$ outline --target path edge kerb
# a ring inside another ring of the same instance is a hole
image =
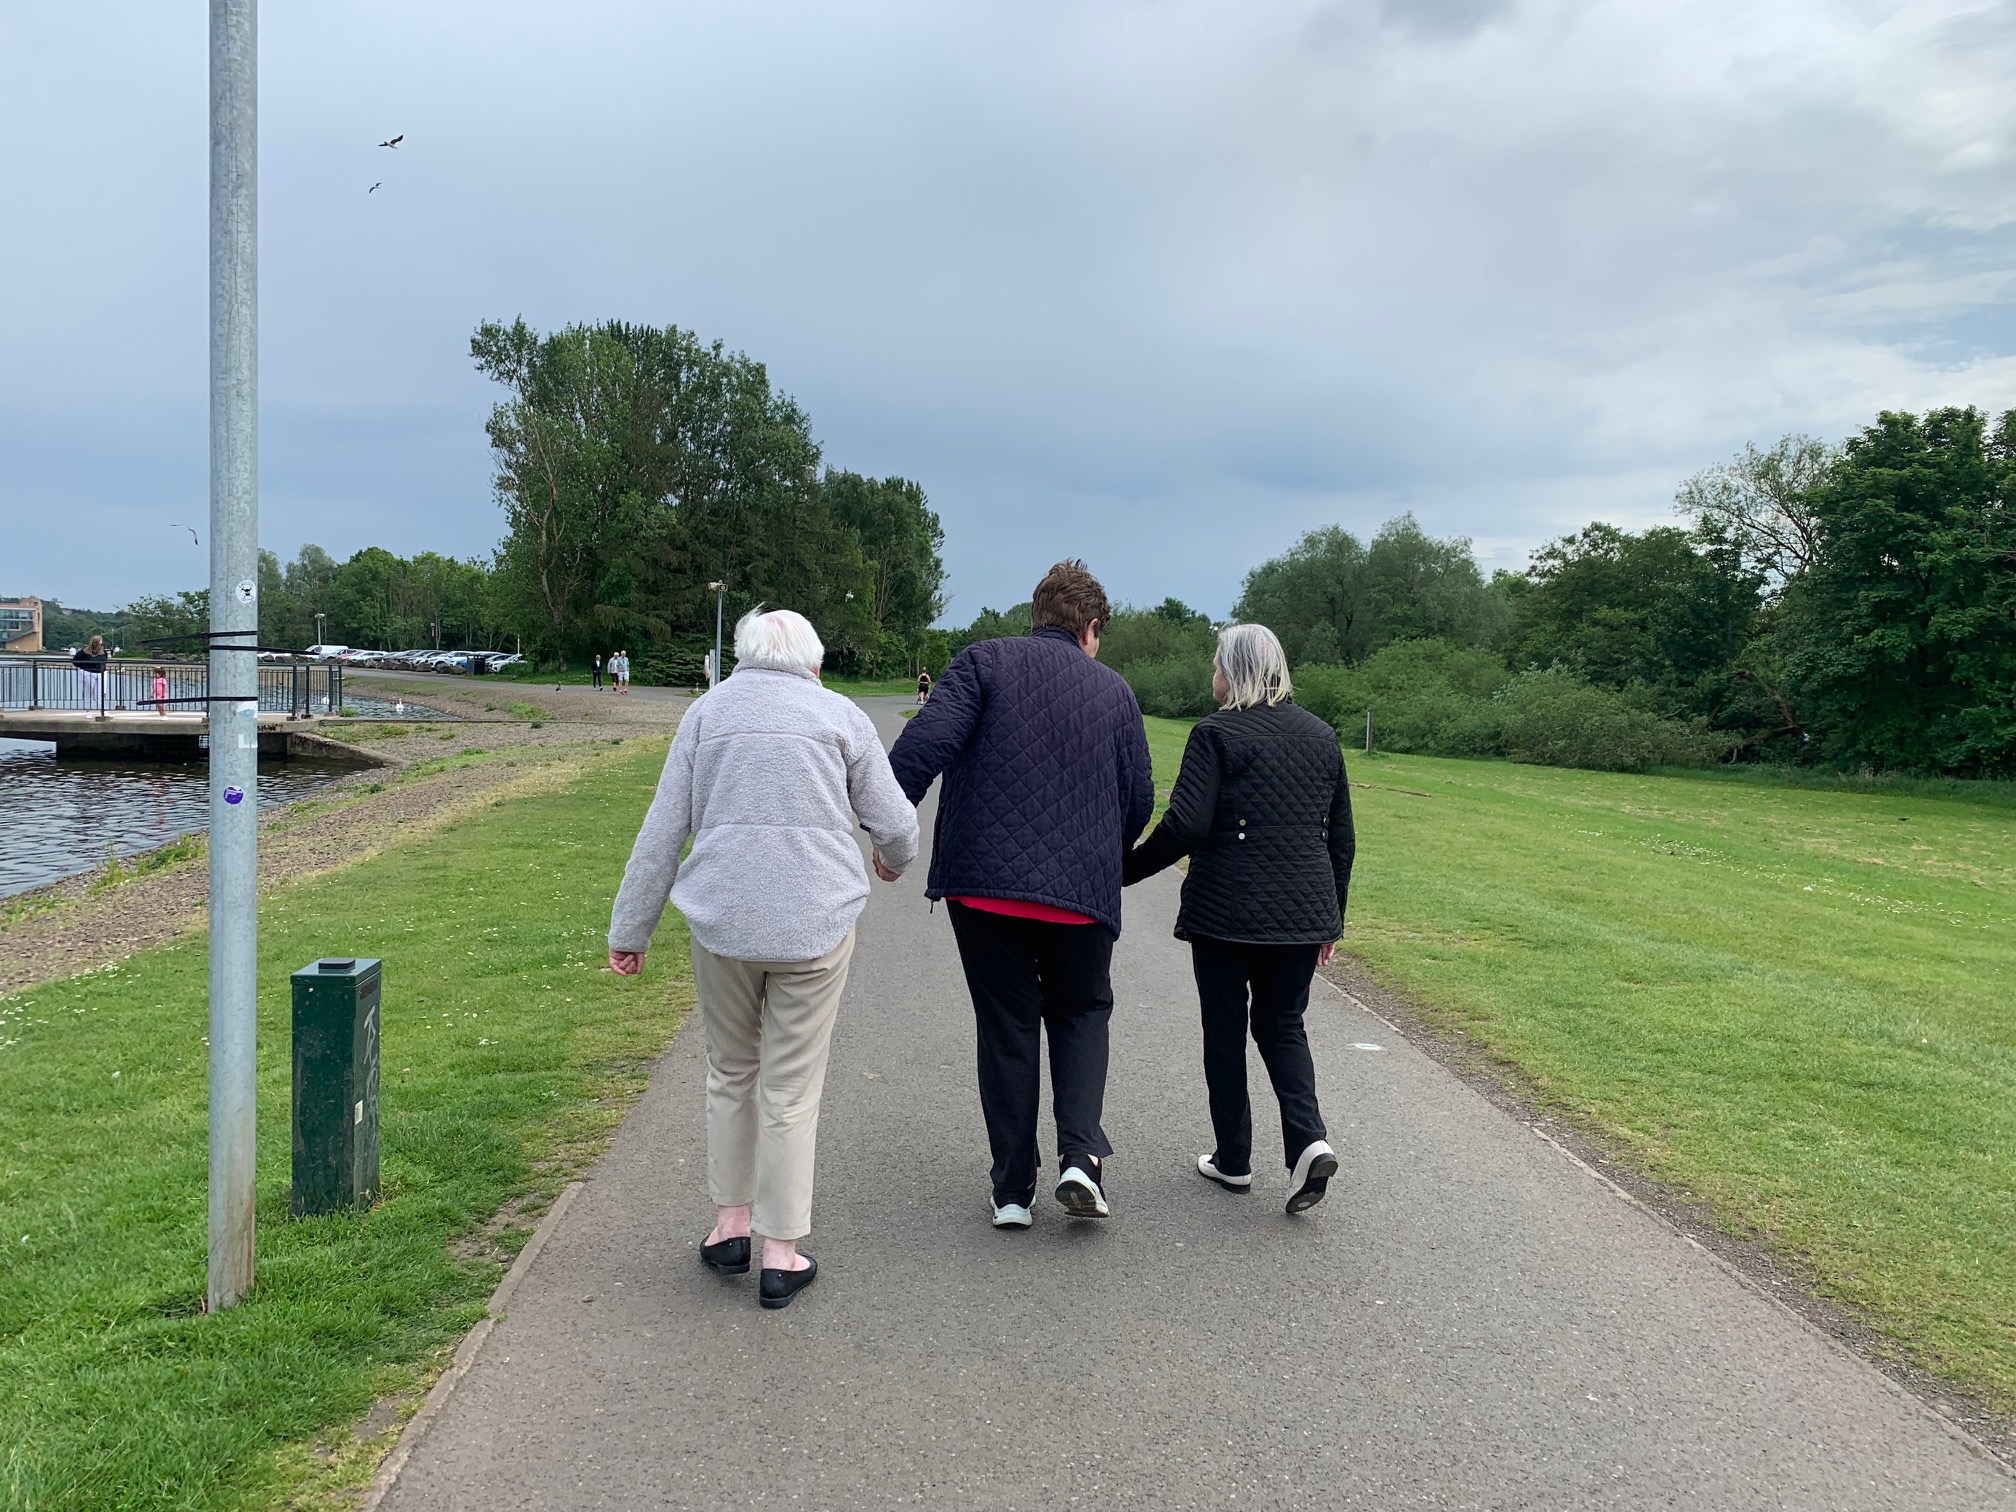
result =
[[[415,1414],[407,1421],[391,1451],[385,1457],[359,1507],[359,1512],[374,1512],[391,1489],[421,1438],[435,1421],[464,1375],[474,1364],[497,1321],[503,1317],[510,1301],[585,1183],[577,1180],[565,1185],[486,1303],[486,1315],[466,1334]]]
[[[1819,1296],[1766,1255],[1724,1253],[1737,1243],[1695,1214],[1694,1208],[1642,1173],[1626,1167],[1623,1180],[1596,1164],[1605,1154],[1554,1115],[1536,1106],[1463,1046],[1451,1042],[1340,953],[1337,967],[1316,974],[1341,1000],[1387,1027],[1490,1105],[1518,1123],[1615,1196],[1685,1242],[1731,1278],[1839,1354],[1853,1360],[1969,1452],[2012,1477],[2016,1477],[2016,1434],[1987,1406],[1929,1371],[1883,1353],[1881,1336]]]

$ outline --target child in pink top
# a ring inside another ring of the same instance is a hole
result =
[[[152,688],[152,698],[155,703],[157,714],[165,716],[166,710],[166,701],[169,695],[169,687],[165,667],[157,664],[153,669]]]

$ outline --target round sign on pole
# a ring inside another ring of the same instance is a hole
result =
[[[240,580],[236,586],[235,591],[236,596],[241,603],[250,604],[255,602],[257,597],[257,586],[255,581],[251,579]]]

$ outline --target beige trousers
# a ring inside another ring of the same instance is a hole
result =
[[[746,961],[711,954],[695,940],[691,951],[707,1057],[708,1180],[716,1206],[753,1205],[752,1228],[767,1239],[794,1240],[809,1234],[819,1107],[834,1024],[848,972],[855,937],[852,931],[831,953],[811,961]]]

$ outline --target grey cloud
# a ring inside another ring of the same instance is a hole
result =
[[[956,615],[1020,599],[1043,564],[1082,546],[1122,594],[1229,608],[1244,568],[1320,522],[1367,530],[1404,508],[1510,566],[1536,541],[1599,516],[1635,524],[1665,517],[1680,476],[1787,429],[1837,434],[1888,406],[2016,400],[2016,300],[2005,250],[2016,212],[2016,32],[2008,7],[1690,0],[1502,5],[982,4],[607,6],[269,7],[264,22],[264,519],[268,545],[486,551],[498,533],[480,424],[491,398],[466,364],[467,333],[480,318],[672,320],[754,354],[808,407],[832,463],[919,477],[946,518]],[[109,14],[0,19],[0,126],[24,145],[18,203],[33,234],[0,242],[0,277],[29,295],[0,337],[0,496],[11,522],[0,587],[102,602],[190,583],[151,533],[205,491],[202,17],[133,4]],[[397,157],[371,144],[405,130]]]

